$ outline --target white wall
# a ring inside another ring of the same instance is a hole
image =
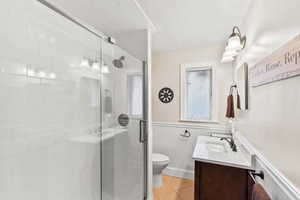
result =
[[[223,44],[218,46],[212,46],[207,48],[179,50],[166,52],[154,53],[153,58],[152,76],[153,76],[152,92],[153,92],[152,98],[153,106],[153,122],[179,122],[180,116],[180,64],[199,63],[211,63],[216,74],[216,80],[215,85],[216,93],[214,106],[217,110],[216,117],[221,123],[225,123],[227,121],[225,117],[226,104],[226,100],[231,82],[232,82],[232,66],[227,64],[226,65],[219,63],[224,49]],[[164,87],[170,87],[174,92],[175,96],[172,102],[167,104],[161,103],[158,97],[158,91]]]
[[[237,128],[270,162],[300,189],[300,175],[299,166],[300,166],[299,147],[300,135],[298,130],[300,129],[299,119],[300,115],[300,91],[299,89],[300,77],[296,77],[256,88],[250,88],[250,110],[239,114],[236,124]],[[259,0],[252,1],[245,19],[241,28],[242,33],[247,35],[247,46],[238,60],[236,67],[240,66],[244,62],[248,62],[250,67],[263,58],[300,33],[300,27],[299,22],[300,12],[298,11],[300,4],[299,0],[278,0],[275,2],[271,0],[259,1]],[[195,62],[210,58],[216,52],[220,52],[222,48],[218,51],[185,50],[155,54],[153,61],[153,117],[154,121],[165,122],[178,123],[179,115],[179,64],[184,63]],[[190,161],[183,161],[181,166],[177,164],[181,161],[180,156],[173,156],[172,149],[176,152],[176,147],[169,143],[163,144],[163,138],[168,141],[175,141],[182,129],[175,130],[168,128],[158,128],[154,126],[154,150],[158,150],[170,154],[172,159],[176,159],[173,164],[171,160],[171,166],[178,167],[184,169],[190,169]],[[175,90],[175,100],[171,103],[166,105],[159,102],[156,95],[159,89],[164,86],[169,86]],[[226,96],[228,88],[226,79],[222,86],[223,91],[220,100]],[[180,144],[181,149],[186,147],[188,150],[193,143],[184,142],[178,143],[181,140],[177,140],[176,144]],[[224,77],[231,77],[229,67],[228,71],[224,71]],[[223,116],[225,111],[220,109],[220,119],[224,119]],[[226,104],[221,102],[219,106],[225,108]],[[190,155],[191,148],[189,152],[183,151],[186,156]],[[179,149],[177,155],[182,153]]]
[[[0,22],[2,29],[0,36],[0,91],[0,178],[0,199],[29,199],[33,200],[48,199],[85,199],[94,200],[99,199],[101,194],[100,188],[100,138],[92,135],[96,128],[100,126],[100,82],[95,77],[99,76],[96,72],[88,69],[84,70],[79,68],[80,60],[84,57],[94,58],[101,52],[100,39],[60,16],[54,13],[34,0],[6,0],[1,2],[0,13]],[[48,76],[51,72],[56,74],[55,80],[39,76],[38,71],[44,71]],[[34,70],[38,73],[34,77],[28,75],[28,69]]]
[[[147,30],[133,30],[135,31],[130,31],[126,32],[116,33],[114,36],[117,42],[117,45],[125,50],[132,55],[138,59],[142,61],[146,61],[147,59],[147,41],[148,39],[147,34]]]
[[[166,155],[170,158],[170,162],[167,169],[166,168],[165,173],[170,175],[192,179],[194,178],[194,161],[192,160],[192,156],[196,142],[197,137],[203,135],[208,135],[212,133],[224,133],[226,128],[222,126],[215,127],[207,126],[199,126],[183,124],[175,123],[153,123],[153,146],[154,152],[162,153]],[[191,134],[191,137],[187,138],[180,136],[180,134],[183,134],[185,130],[189,130]]]
[[[300,127],[299,119],[300,115],[300,92],[299,87],[300,81],[300,77],[296,77],[290,79],[277,82],[255,88],[250,88],[250,110],[245,112],[240,113],[238,121],[236,122],[237,128],[269,161],[295,184],[300,189],[300,156],[299,158],[300,147],[299,143],[300,139],[299,131]],[[254,0],[251,4],[246,18],[240,30],[248,36],[247,47],[244,52],[239,58],[237,67],[243,62],[248,62],[251,68],[255,63],[271,53],[296,35],[300,33],[300,26],[299,22],[300,14],[299,10],[300,4],[300,0],[276,0],[278,1],[266,0],[262,1],[258,0]]]
[[[192,155],[197,136],[202,135],[206,135],[217,130],[219,132],[225,132],[225,125],[227,121],[225,117],[226,101],[230,85],[231,85],[233,75],[232,65],[220,64],[220,60],[225,47],[221,45],[198,49],[189,49],[166,52],[154,53],[152,68],[152,103],[153,119],[154,123],[153,128],[153,151],[166,154],[170,157],[170,163],[166,172],[169,174],[187,178],[193,178],[194,163],[192,159]],[[216,93],[214,106],[217,108],[217,117],[220,123],[218,124],[194,123],[195,124],[181,122],[179,121],[180,117],[180,64],[185,64],[188,63],[211,63],[216,73],[215,92]],[[158,91],[164,87],[169,87],[174,90],[175,96],[172,102],[168,104],[161,103],[158,98]],[[193,135],[189,138],[184,138],[180,136],[187,128]]]

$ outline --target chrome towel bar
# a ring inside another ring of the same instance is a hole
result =
[[[252,171],[254,170],[248,172],[250,177],[251,177],[254,182],[257,183],[256,179],[254,178],[257,177],[258,177],[262,179],[263,181],[264,179],[264,172],[262,171]]]

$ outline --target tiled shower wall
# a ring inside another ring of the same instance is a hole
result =
[[[101,40],[53,12],[35,0],[3,0],[0,6],[0,22],[1,26],[0,39],[0,146],[0,199],[29,199],[33,200],[48,199],[80,199],[95,200],[100,198],[100,139],[85,140],[82,138],[91,136],[92,132],[100,125],[100,91],[98,75],[93,71],[79,68],[82,58],[87,57],[97,59],[101,52]]]

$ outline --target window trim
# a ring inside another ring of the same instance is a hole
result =
[[[200,123],[218,123],[216,116],[217,111],[216,106],[215,98],[216,94],[215,85],[215,80],[216,74],[215,76],[215,71],[211,63],[194,63],[190,64],[181,64],[180,67],[180,95],[180,117],[179,121],[185,122]],[[185,118],[186,106],[186,72],[188,68],[190,70],[188,71],[199,70],[211,70],[212,73],[211,78],[211,98],[210,119],[208,120],[202,119],[204,120],[197,120],[187,119]]]

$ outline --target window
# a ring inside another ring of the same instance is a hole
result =
[[[212,98],[213,94],[212,89],[213,75],[213,71],[211,67],[202,67],[191,65],[183,65],[181,71],[181,120],[188,121],[212,121]]]
[[[141,116],[143,111],[143,78],[142,74],[138,73],[134,73],[136,74],[129,74],[128,77],[128,105],[129,115],[134,116]]]

